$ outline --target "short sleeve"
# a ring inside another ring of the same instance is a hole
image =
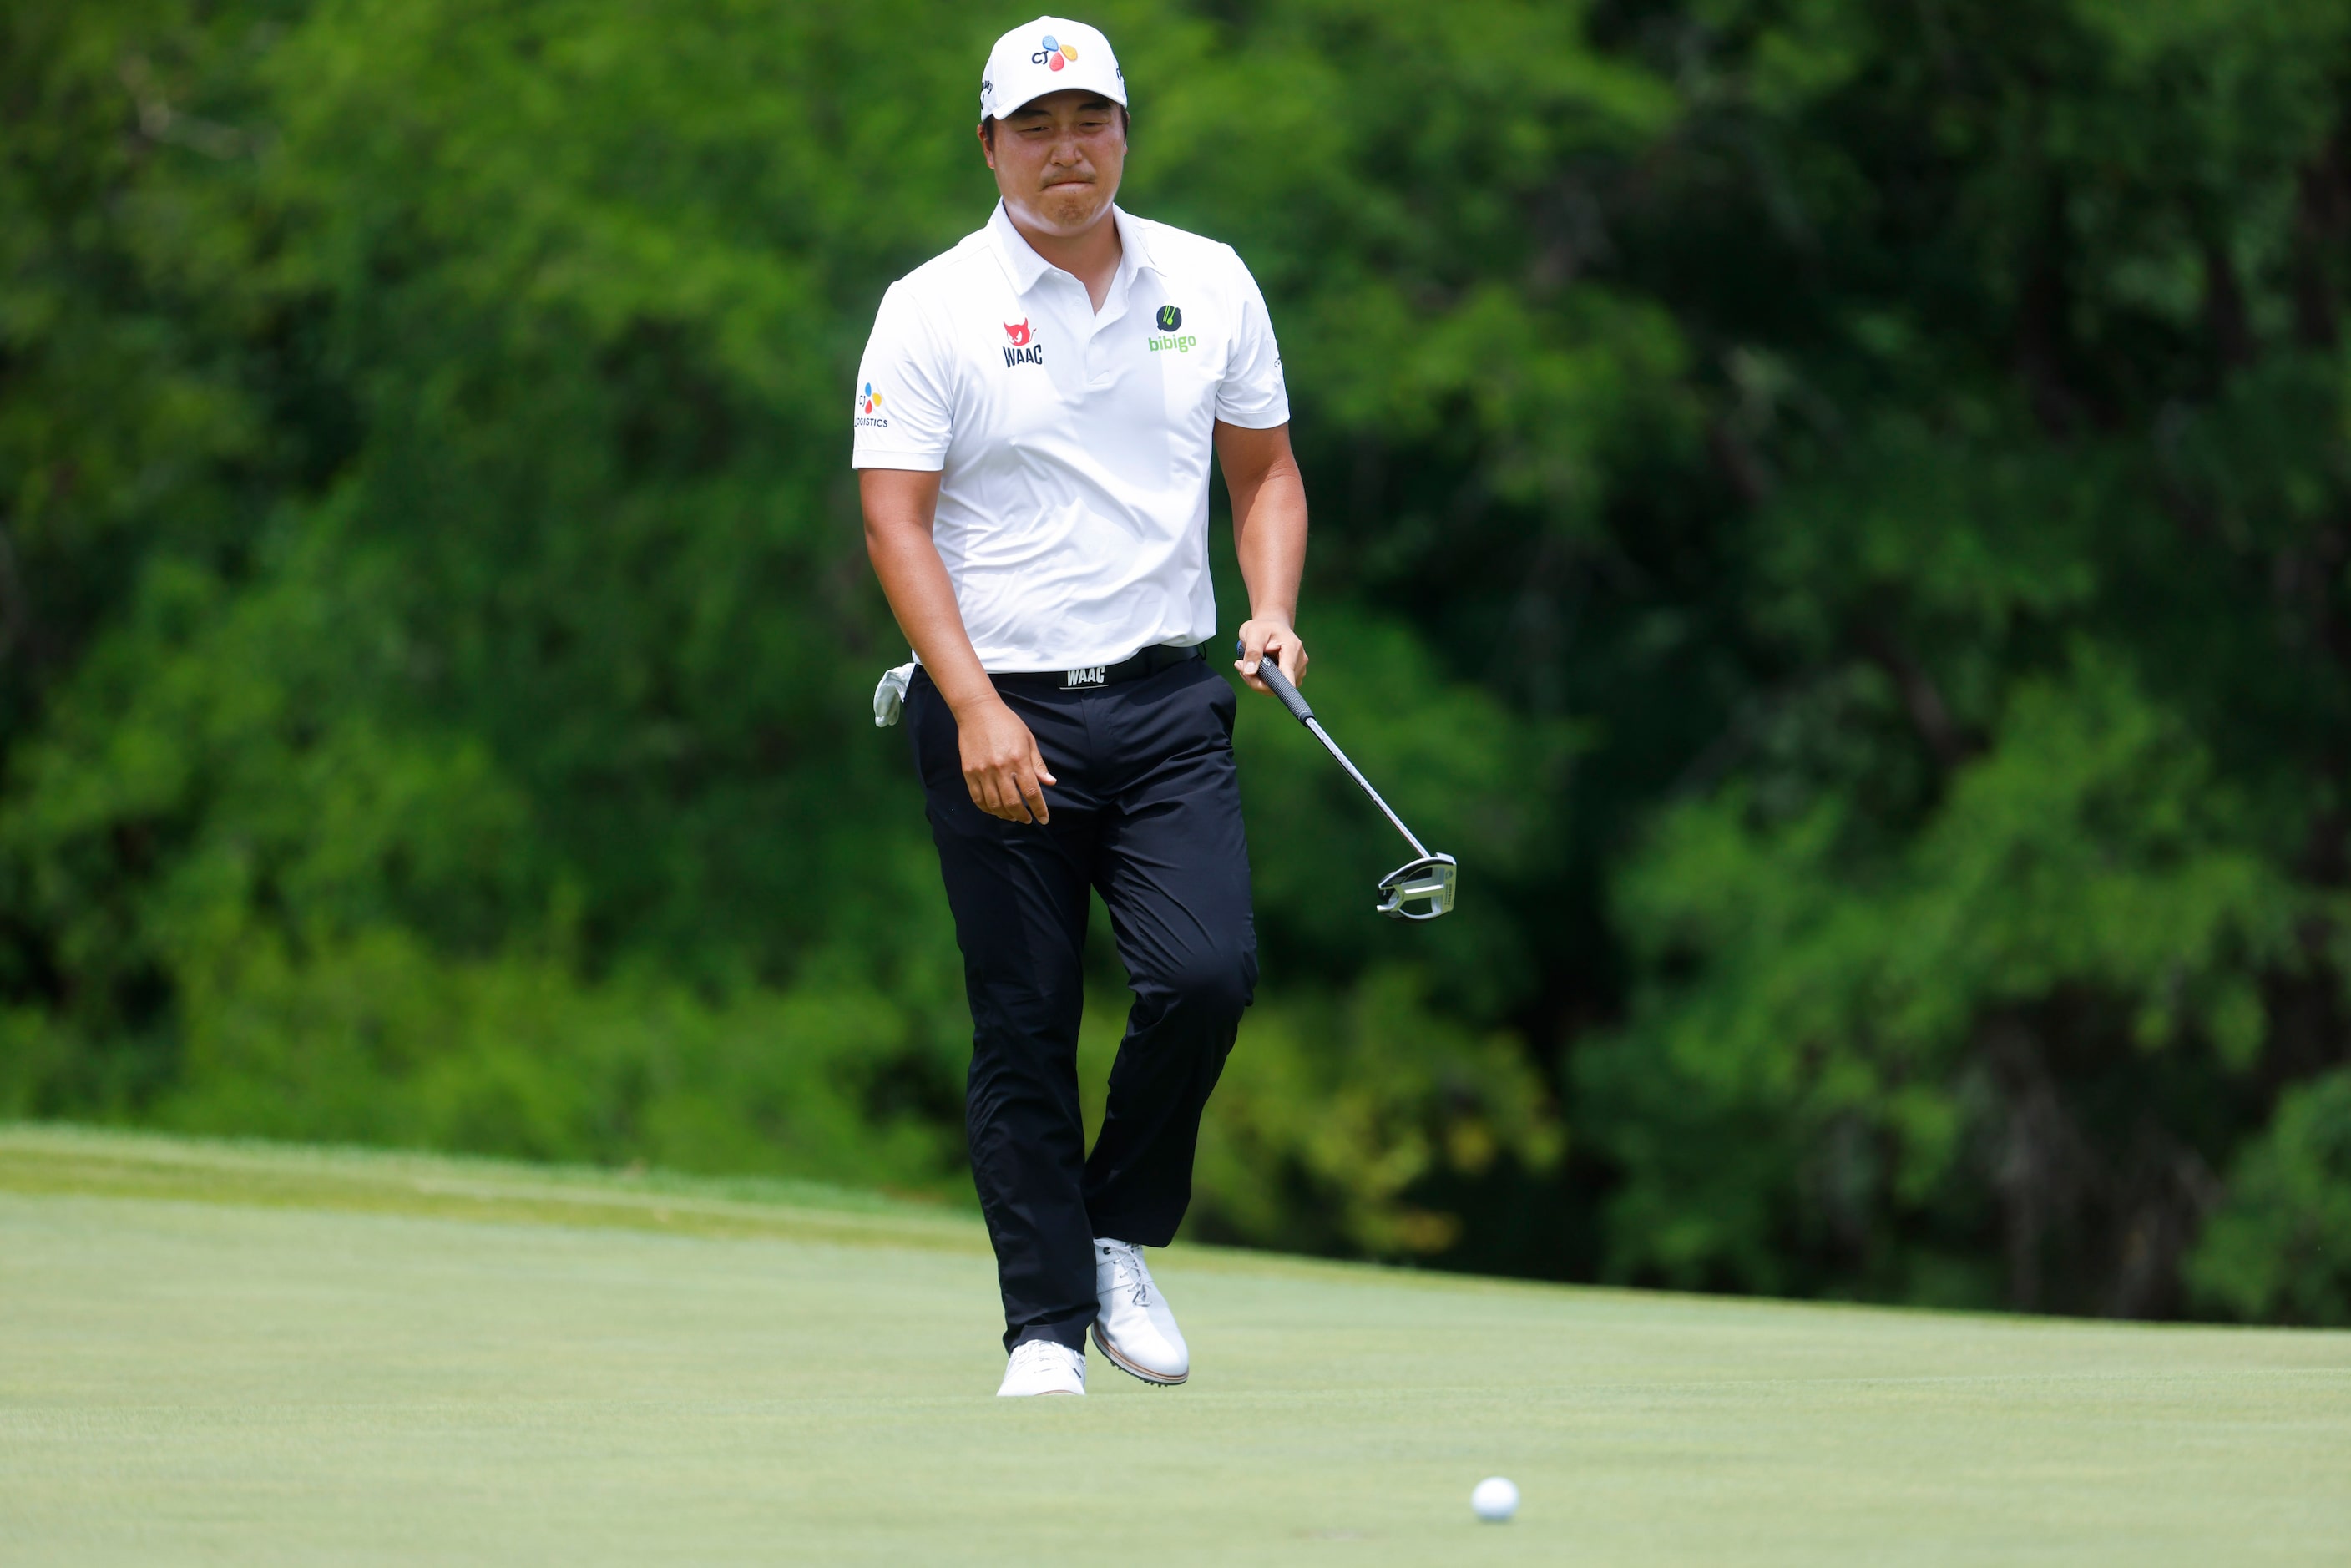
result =
[[[1237,289],[1240,305],[1226,372],[1218,390],[1216,417],[1221,422],[1248,429],[1268,429],[1288,423],[1290,415],[1280,357],[1263,296],[1245,264],[1228,249],[1238,278]]]
[[[952,435],[949,367],[923,313],[902,281],[885,294],[859,370],[854,396],[852,467],[938,471],[943,468]]]

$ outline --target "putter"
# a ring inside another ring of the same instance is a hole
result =
[[[1416,921],[1434,920],[1453,909],[1458,865],[1452,855],[1429,852],[1318,722],[1310,706],[1272,659],[1260,659],[1259,675],[1288,710],[1322,744],[1412,847],[1418,858],[1384,877],[1377,886],[1382,897],[1376,911],[1392,917]],[[1237,653],[1245,653],[1244,646],[1237,643]]]

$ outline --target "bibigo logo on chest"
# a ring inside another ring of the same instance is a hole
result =
[[[1160,307],[1155,314],[1154,322],[1160,331],[1146,338],[1146,347],[1151,352],[1174,351],[1186,354],[1197,344],[1198,339],[1192,334],[1176,335],[1183,321],[1183,313],[1179,307],[1170,304]]]

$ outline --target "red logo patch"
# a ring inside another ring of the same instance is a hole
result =
[[[1016,347],[1028,345],[1030,340],[1031,331],[1029,321],[1025,319],[1018,324],[1005,324],[1005,329],[1011,342]]]

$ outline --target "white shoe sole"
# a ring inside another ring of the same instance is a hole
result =
[[[1188,1372],[1172,1376],[1144,1369],[1123,1355],[1109,1343],[1097,1322],[1091,1330],[1094,1344],[1113,1365],[1139,1380],[1156,1386],[1171,1386],[1182,1385],[1187,1380]]]

